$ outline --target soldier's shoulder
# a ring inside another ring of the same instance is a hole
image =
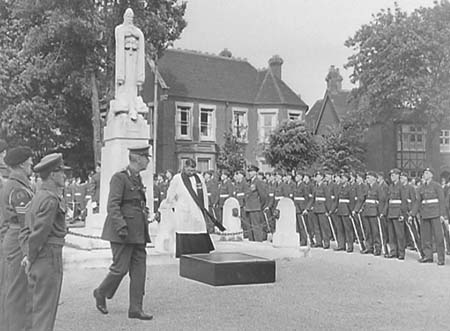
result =
[[[24,206],[28,204],[31,200],[33,196],[32,197],[32,193],[28,190],[22,187],[16,187],[12,188],[10,193],[9,196],[9,201],[11,205],[16,207],[19,206]]]

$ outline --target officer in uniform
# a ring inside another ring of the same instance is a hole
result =
[[[70,169],[64,166],[62,154],[54,153],[46,156],[34,167],[34,171],[38,173],[42,179],[41,187],[34,197],[26,214],[25,226],[20,233],[19,239],[23,244],[25,256],[23,262],[28,278],[32,298],[31,301],[30,330],[53,330],[60,296],[63,276],[63,270],[62,251],[64,244],[66,232],[65,214],[66,210],[65,202],[62,195],[62,190],[65,184],[65,177],[64,170]]]
[[[411,217],[417,216],[419,213],[421,217],[421,231],[422,245],[424,256],[418,260],[421,263],[433,263],[433,252],[432,237],[434,234],[438,260],[437,264],[441,266],[445,264],[444,240],[441,222],[445,222],[445,205],[443,189],[440,184],[433,180],[434,170],[431,168],[426,168],[423,173],[422,177],[423,183],[417,190],[417,200],[411,212]]]
[[[116,173],[111,177],[107,208],[107,215],[102,234],[102,239],[110,241],[113,258],[113,262],[105,279],[94,291],[97,309],[103,314],[107,314],[106,298],[112,299],[124,276],[129,272],[130,278],[130,297],[128,317],[144,320],[150,320],[154,317],[143,312],[143,298],[145,290],[146,268],[146,245],[150,240],[147,221],[148,211],[146,204],[145,188],[139,173],[147,168],[149,161],[149,144],[141,147],[129,148],[129,166],[124,170]]]
[[[350,221],[351,211],[350,203],[351,191],[351,186],[348,184],[349,176],[348,174],[343,172],[341,175],[341,181],[338,187],[336,202],[337,200],[336,221],[337,239],[338,247],[334,250],[343,251],[345,250],[349,253],[353,252],[354,246],[353,248],[354,239],[353,235],[354,231],[351,219]]]
[[[305,212],[307,205],[309,192],[306,184],[303,180],[304,174],[302,171],[298,171],[295,178],[296,182],[296,185],[293,192],[293,198],[296,209],[297,232],[299,233],[300,241],[300,245],[303,246],[307,245],[307,240],[309,235],[308,226],[307,222],[308,222],[307,212]],[[310,240],[311,246],[312,244],[312,240]]]
[[[9,177],[3,188],[1,198],[2,214],[4,223],[7,229],[3,239],[2,250],[5,255],[5,279],[2,288],[5,292],[4,305],[5,320],[3,324],[6,330],[23,330],[26,326],[27,306],[27,302],[29,302],[28,291],[28,283],[26,274],[22,265],[23,254],[19,241],[19,231],[24,227],[25,221],[25,212],[30,207],[30,202],[34,195],[29,178],[32,173],[32,152],[30,148],[19,146],[8,151],[4,159],[5,164],[10,167],[11,171]]]
[[[404,209],[407,203],[405,192],[401,188],[401,184],[399,179],[400,175],[400,170],[395,168],[390,171],[391,183],[388,188],[387,202],[382,213],[387,216],[387,224],[388,228],[390,252],[387,256],[389,258],[397,258],[404,261],[406,244],[405,235],[405,218],[406,210]]]
[[[350,175],[350,182],[353,182],[350,200],[352,209],[352,214],[357,228],[356,230],[361,241],[362,241],[360,253],[364,253],[366,249],[366,241],[367,241],[365,228],[364,226],[364,222],[361,216],[361,209],[363,205],[365,194],[367,190],[367,186],[364,181],[364,175],[359,172]],[[354,180],[351,179],[354,178]]]
[[[247,190],[245,193],[245,199],[244,210],[249,224],[248,235],[249,240],[262,242],[267,239],[267,234],[265,230],[264,219],[262,212],[266,207],[268,199],[268,196],[263,182],[256,177],[259,170],[257,166],[252,165],[248,168],[249,184]]]

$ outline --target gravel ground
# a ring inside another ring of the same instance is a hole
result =
[[[438,267],[435,263],[423,265],[416,262],[417,256],[414,252],[409,252],[405,261],[400,261],[371,256],[313,249],[311,256],[306,258],[298,252],[289,254],[274,254],[279,251],[267,246],[251,246],[247,244],[246,253],[276,258],[276,282],[271,284],[215,287],[183,278],[178,275],[178,263],[149,264],[147,272],[147,291],[144,301],[145,310],[155,316],[153,321],[128,320],[127,316],[128,300],[128,277],[124,280],[115,297],[108,301],[109,315],[102,315],[95,309],[92,291],[108,272],[105,268],[66,268],[62,294],[55,330],[273,330],[450,330],[450,316],[448,312],[450,306],[450,262],[445,267]],[[224,251],[235,250],[236,246],[222,245]]]

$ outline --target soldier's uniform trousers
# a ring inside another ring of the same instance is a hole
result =
[[[381,242],[379,226],[377,217],[375,216],[362,216],[362,217],[366,240],[366,249],[370,251],[379,252],[381,252]]]
[[[353,250],[353,244],[354,240],[353,233],[353,226],[349,216],[343,215],[335,215],[335,225],[337,240],[338,248],[340,249],[347,248],[347,250]]]
[[[297,227],[297,232],[299,233],[300,241],[300,245],[303,246],[307,245],[307,241],[308,229],[306,229],[304,228],[304,224],[307,226],[307,215],[302,215],[302,213],[296,213]],[[303,218],[303,219],[302,221],[302,216]]]
[[[421,235],[423,252],[426,259],[432,259],[433,257],[432,237],[434,234],[434,240],[435,240],[438,259],[438,263],[439,262],[445,263],[445,253],[443,233],[440,218],[436,218],[422,219],[421,224]]]
[[[145,244],[124,244],[111,242],[111,247],[113,259],[113,262],[109,269],[110,270],[106,277],[97,289],[99,293],[109,299],[113,297],[121,282],[124,276],[128,273],[130,278],[129,299],[129,312],[142,312],[143,298],[145,291],[146,267],[146,255]]]
[[[358,213],[353,215],[352,216],[355,223],[356,230],[353,232],[357,232],[358,236],[361,241],[361,243],[360,241],[361,247],[359,247],[363,250],[366,249],[366,241],[365,237],[366,233],[364,225],[363,217]],[[353,234],[356,236],[356,233]]]
[[[63,278],[62,245],[46,243],[40,251],[36,259],[32,264],[28,276],[32,298],[31,325],[31,331],[46,331],[53,330],[59,301]]]
[[[396,218],[388,218],[387,221],[389,240],[390,254],[400,257],[404,257],[405,255],[406,242],[405,229],[405,221],[400,221]]]
[[[329,248],[330,246],[330,238],[332,237],[329,220],[328,220],[327,216],[323,213],[315,213],[314,228],[315,236],[317,245],[321,245],[325,248]]]
[[[264,216],[261,211],[246,211],[246,218],[249,224],[248,235],[248,239],[251,241],[256,241],[261,242],[267,239],[267,234],[265,230],[264,229],[264,224],[265,222],[263,218]]]
[[[20,227],[14,224],[10,224],[3,240],[2,249],[4,253],[5,263],[5,277],[3,285],[5,292],[4,305],[5,331],[14,331],[25,330],[27,320],[25,317],[29,315],[30,308],[30,294],[28,290],[28,281],[24,269],[21,265],[23,258],[23,254],[19,244],[18,236],[20,231]]]

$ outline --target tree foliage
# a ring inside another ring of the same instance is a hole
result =
[[[346,46],[352,48],[355,52],[349,59],[346,67],[352,69],[351,81],[360,85],[356,90],[356,95],[365,99],[365,116],[372,121],[384,116],[394,110],[409,111],[429,124],[430,128],[439,124],[445,116],[450,104],[450,5],[448,1],[443,1],[430,8],[419,8],[409,14],[398,7],[381,11],[372,17],[372,21],[364,25],[350,38],[345,42]]]
[[[246,162],[244,154],[244,146],[239,141],[237,137],[231,132],[226,132],[224,135],[224,144],[219,148],[219,152],[217,160],[217,169],[225,169],[230,171],[231,174],[238,170],[243,170],[246,166]]]
[[[146,50],[153,55],[160,54],[179,36],[186,25],[184,18],[186,4],[173,0],[148,0],[144,1],[106,0],[42,0],[38,1],[18,0],[12,1],[0,0],[0,39],[2,47],[0,51],[0,100],[3,135],[12,144],[27,144],[35,150],[38,156],[53,150],[62,151],[71,156],[70,164],[75,167],[86,167],[88,162],[92,166],[94,162],[92,145],[93,129],[91,121],[93,101],[106,103],[113,97],[115,44],[114,35],[114,27],[123,22],[123,13],[129,5],[135,12],[135,24],[142,29],[146,38]],[[93,93],[98,89],[99,98],[91,98]]]
[[[303,123],[296,121],[285,121],[269,136],[269,141],[264,150],[264,155],[267,162],[274,168],[289,170],[301,168],[309,168],[318,159],[320,151],[320,147],[309,130],[306,129]]]

